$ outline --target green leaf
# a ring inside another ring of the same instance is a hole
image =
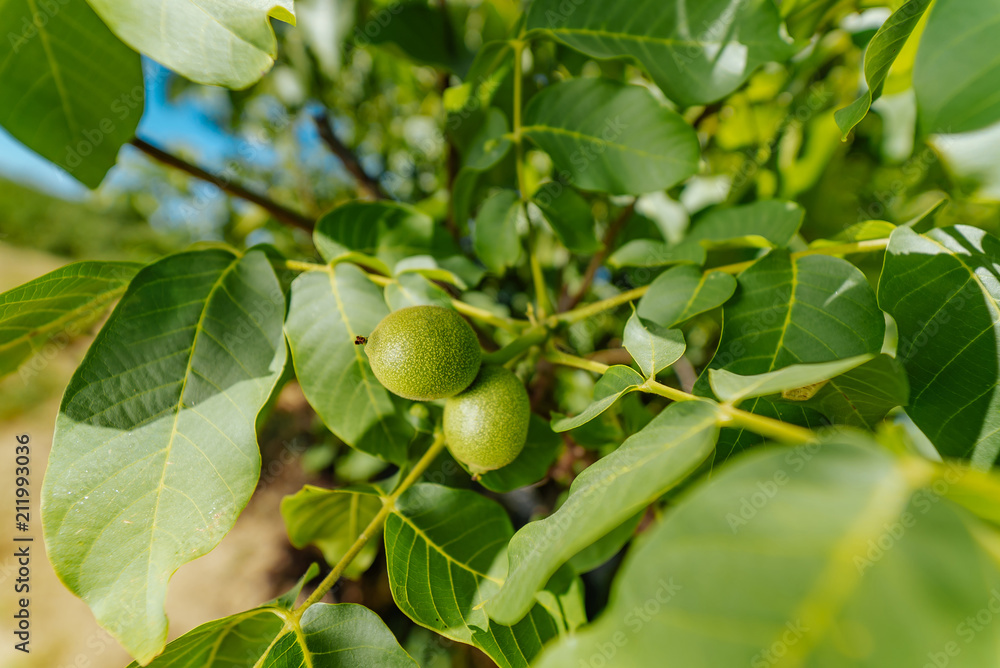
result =
[[[348,255],[353,251],[377,258],[391,268],[398,262],[413,255],[427,255],[432,247],[434,222],[429,216],[408,205],[391,202],[359,202],[341,205],[323,216],[318,222],[314,234],[314,242],[322,257],[329,262],[347,259],[354,262]]]
[[[659,372],[675,363],[685,353],[686,345],[683,334],[679,329],[669,329],[648,321],[644,321],[634,310],[632,315],[627,322],[624,331],[624,347],[637,363],[646,378],[654,378]]]
[[[0,295],[0,377],[13,372],[51,341],[62,344],[81,333],[83,328],[103,315],[109,305],[123,294],[132,278],[141,268],[140,264],[128,262],[80,262],[65,266]]]
[[[417,623],[455,641],[477,645],[500,665],[526,667],[545,642],[562,631],[566,622],[555,618],[541,605],[535,605],[528,619],[508,628],[489,622],[481,604],[496,592],[502,582],[503,573],[495,570],[503,565],[503,551],[514,530],[502,506],[473,492],[429,484],[419,484],[404,492],[386,522],[385,539],[390,587],[395,601],[401,610]]]
[[[502,588],[487,604],[486,609],[491,618],[501,623],[515,623],[528,612],[537,592],[560,566],[603,536],[611,532],[684,479],[712,454],[718,432],[716,407],[701,401],[672,403],[639,432],[628,439],[616,450],[589,467],[573,481],[567,501],[548,518],[530,523],[516,533],[508,548],[509,570]]]
[[[42,494],[43,525],[49,556],[60,579],[90,606],[99,622],[141,663],[160,653],[167,639],[167,620],[163,610],[168,579],[178,567],[212,550],[232,527],[254,490],[261,469],[254,422],[282,374],[286,355],[281,329],[285,306],[283,294],[266,256],[255,250],[240,258],[224,250],[203,250],[172,255],[139,271],[69,383],[62,402]]]
[[[406,462],[408,445],[414,433],[404,414],[405,402],[389,393],[374,376],[362,346],[355,345],[356,336],[368,336],[389,312],[381,292],[359,268],[344,264],[325,271],[308,272],[299,276],[292,285],[289,311],[285,326],[297,377],[307,400],[331,431],[347,444],[360,450],[398,464]]]
[[[297,600],[306,584],[314,579],[320,572],[319,566],[315,562],[310,564],[306,572],[298,579],[296,583],[291,589],[272,600],[267,605],[288,611],[294,610]]]
[[[624,244],[608,258],[608,265],[613,268],[632,267],[647,267],[662,266],[674,264],[688,264],[703,265],[708,257],[705,250],[699,243],[683,243],[672,246],[664,242],[648,239],[635,239]]]
[[[494,492],[504,493],[533,484],[544,478],[557,458],[563,443],[562,439],[552,430],[548,422],[539,416],[532,413],[530,417],[528,434],[525,446],[515,461],[502,468],[482,474],[478,481],[480,485]]]
[[[594,218],[590,204],[573,189],[558,182],[550,182],[543,185],[531,199],[537,205],[559,239],[571,251],[583,254],[593,253],[600,249],[601,245],[596,236],[594,228]]]
[[[790,35],[796,39],[807,39],[815,33],[817,28],[829,10],[840,4],[840,0],[783,0],[778,6],[782,16],[785,20]]]
[[[306,485],[298,493],[282,498],[280,510],[292,545],[300,549],[313,543],[319,548],[328,564],[335,565],[347,552],[362,532],[382,508],[382,502],[378,489],[373,487],[356,487],[332,490]],[[365,572],[374,560],[378,551],[378,541],[369,540],[352,562],[345,573],[347,577],[356,577]]]
[[[0,99],[0,124],[15,138],[45,158],[57,164],[90,188],[96,188],[115,162],[120,147],[132,138],[143,110],[144,90],[140,57],[118,41],[84,0],[60,0],[56,3],[36,0],[10,0],[4,2],[0,20]]]
[[[90,4],[117,36],[128,45],[194,82],[238,89],[246,88],[261,78],[273,65],[277,52],[277,44],[270,22],[271,18],[295,25],[293,0],[162,0],[155,2],[140,0],[88,0]]]
[[[360,666],[377,666],[381,668],[418,668],[416,663],[399,645],[392,633],[375,613],[360,605],[346,603],[334,605],[320,603],[310,606],[303,615],[296,634],[286,611],[274,606],[266,606],[203,624],[169,644],[164,653],[149,664],[148,668],[244,668],[252,665],[264,668],[356,668]],[[137,668],[141,664],[133,663],[127,668]]]
[[[606,647],[615,647],[614,666],[662,666],[664,656],[681,666],[774,666],[883,668],[887,666],[926,666],[938,655],[947,663],[946,648],[959,648],[963,665],[990,665],[996,654],[996,631],[956,633],[956,624],[985,609],[1000,581],[1000,569],[985,545],[996,540],[994,531],[936,491],[943,482],[940,471],[922,460],[893,458],[873,443],[853,444],[835,441],[805,448],[770,450],[745,458],[717,473],[708,484],[699,485],[631,552],[619,574],[608,608],[594,624],[547,650],[536,664],[540,668],[584,665]]]
[[[630,392],[637,391],[641,385],[645,382],[645,378],[628,366],[616,365],[609,368],[596,383],[594,389],[594,401],[581,413],[573,417],[565,417],[553,420],[552,429],[557,432],[569,431],[589,422],[611,407],[619,398]]]
[[[638,303],[637,310],[640,317],[667,327],[674,327],[699,314],[714,309],[728,301],[736,291],[737,281],[733,276],[722,272],[713,271],[703,272],[694,266],[682,265],[670,269],[658,276]]]
[[[522,133],[551,156],[562,178],[580,189],[619,194],[643,194],[671,187],[693,175],[697,170],[700,148],[696,134],[681,116],[662,105],[647,89],[602,78],[581,78],[553,84],[534,96],[525,110]]]
[[[867,87],[864,94],[848,106],[838,110],[835,114],[835,120],[842,132],[845,140],[851,131],[867,114],[873,102],[881,96],[882,90],[890,69],[903,46],[933,0],[910,0],[892,14],[881,27],[869,43],[865,54],[864,71]]]
[[[829,381],[805,404],[816,409],[832,422],[865,429],[872,429],[895,407],[908,405],[909,387],[906,374],[900,362],[883,353],[870,361]]]
[[[780,18],[771,0],[748,0],[735,4],[727,0],[686,0],[666,4],[658,0],[639,0],[629,3],[567,3],[561,0],[535,0],[529,12],[526,26],[529,31],[540,31],[590,56],[603,59],[629,57],[639,62],[668,97],[683,107],[717,101],[735,90],[763,63],[789,58],[795,51],[779,34]]]
[[[390,309],[394,311],[406,307],[420,305],[436,305],[451,308],[451,298],[447,292],[430,281],[423,275],[415,273],[405,273],[400,275],[385,288],[385,299]]]
[[[958,133],[981,129],[1000,120],[1000,98],[994,93],[1000,86],[1000,63],[995,56],[997,11],[996,0],[937,0],[928,18],[914,65],[913,80],[918,106],[919,125],[924,133]]]
[[[401,2],[396,5],[388,6],[392,16],[384,25],[379,24],[380,30],[367,40],[374,45],[394,44],[404,54],[417,63],[440,67],[453,71],[459,70],[462,56],[468,56],[464,43],[460,43],[450,26],[450,19],[445,17],[439,9],[420,2]],[[376,10],[376,16],[369,17],[368,22],[378,22],[378,14],[387,10],[380,7]]]
[[[631,539],[646,512],[641,511],[572,557],[568,563],[573,570],[581,574],[590,572],[603,565],[616,555]]]
[[[1000,375],[997,350],[1000,343],[1000,280],[1000,240],[981,230],[964,225],[934,230],[922,236],[906,228],[898,228],[891,237],[879,285],[879,303],[896,321],[899,334],[898,358],[907,370],[911,394],[906,412],[944,456],[969,458],[978,467],[994,466],[1000,454]]]
[[[517,193],[512,190],[501,190],[486,200],[477,216],[473,236],[474,249],[478,257],[491,272],[502,276],[506,269],[516,264],[521,252],[521,246],[517,228],[522,209],[522,204]]]
[[[774,250],[742,273],[738,278],[740,288],[736,297],[724,307],[722,337],[710,367],[742,375],[764,374],[795,364],[815,364],[880,352],[884,337],[885,321],[865,276],[847,261],[830,256],[814,255],[792,259],[786,250]],[[699,392],[708,393],[708,374],[703,374],[697,386]]]
[[[698,219],[686,236],[683,243],[688,244],[696,242],[707,248],[730,247],[742,248],[747,247],[787,247],[802,225],[805,213],[797,203],[777,200],[764,200],[741,206],[714,209]]]
[[[864,354],[857,356],[829,362],[809,364],[795,364],[770,372],[752,375],[740,375],[721,369],[711,369],[707,372],[713,393],[722,401],[735,404],[745,399],[779,393],[815,385],[824,382],[860,366],[874,359],[875,354]]]
[[[492,107],[487,112],[485,120],[473,138],[470,147],[457,176],[453,187],[452,202],[454,217],[457,223],[463,224],[470,218],[473,208],[473,197],[482,176],[497,166],[510,151],[513,143],[505,137],[509,131],[507,119],[499,109]]]

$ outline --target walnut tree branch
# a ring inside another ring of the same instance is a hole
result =
[[[387,199],[387,195],[382,189],[378,181],[367,174],[362,167],[359,160],[353,151],[339,140],[334,132],[332,124],[327,113],[323,111],[314,116],[314,121],[320,137],[331,151],[340,159],[346,169],[355,179],[360,190],[364,196],[374,200]]]
[[[226,177],[213,174],[181,158],[152,145],[137,137],[130,139],[130,144],[157,161],[186,173],[194,177],[212,184],[229,194],[260,206],[281,223],[312,232],[314,225],[313,220],[302,214],[261,195],[232,182]]]

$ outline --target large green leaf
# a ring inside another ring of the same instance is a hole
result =
[[[677,665],[682,666],[777,666],[806,668],[953,665],[984,666],[994,664],[1000,630],[983,624],[977,634],[966,621],[994,607],[1000,568],[987,546],[996,541],[995,531],[940,494],[938,485],[950,486],[941,471],[921,460],[895,460],[876,445],[830,442],[809,448],[768,450],[724,469],[681,501],[629,556],[616,581],[609,606],[597,622],[544,653],[537,665],[542,668],[584,665],[602,652],[615,651],[610,665],[627,666]]]
[[[923,33],[914,66],[913,83],[917,98],[920,126],[925,133],[957,133],[980,129],[1000,120],[1000,97],[995,93],[1000,86],[1000,61],[996,57],[996,28],[1000,19],[1000,7],[995,0],[936,0]]]
[[[192,81],[238,89],[246,88],[261,78],[273,65],[277,52],[277,44],[270,22],[272,18],[295,24],[293,0],[88,0],[90,4],[117,36],[130,46]]]
[[[503,552],[514,531],[502,506],[473,492],[429,484],[419,484],[404,493],[385,523],[385,538],[390,586],[397,606],[414,621],[450,639],[478,646],[502,666],[526,667],[545,642],[566,629],[560,614],[554,617],[541,605],[535,605],[528,618],[509,628],[491,624],[481,604],[495,593],[502,583]]]
[[[140,57],[118,41],[84,0],[1,0],[0,6],[0,83],[0,123],[11,135],[42,156],[56,163],[90,188],[96,188],[115,162],[120,147],[132,138],[143,110],[144,91]]]
[[[869,429],[873,428],[892,408],[908,405],[909,387],[906,374],[901,363],[883,353],[865,364],[829,380],[804,404],[817,410],[834,423]]]
[[[502,588],[487,604],[486,611],[496,622],[512,624],[522,619],[531,607],[536,594],[562,565],[589,545],[615,529],[684,479],[712,454],[718,432],[716,408],[702,400],[670,404],[641,431],[629,438],[616,450],[589,467],[573,481],[567,501],[548,518],[530,523],[516,533],[509,546],[509,570]]]
[[[362,346],[355,345],[356,336],[368,336],[389,312],[381,292],[367,277],[363,271],[352,265],[342,264],[325,271],[307,272],[299,276],[292,285],[289,311],[285,327],[298,380],[308,401],[331,430],[348,445],[398,464],[406,461],[408,444],[414,432],[404,414],[404,402],[387,391],[374,376]]]
[[[378,489],[373,487],[362,487],[339,489],[327,489],[306,485],[298,492],[282,499],[280,510],[285,523],[291,544],[299,549],[314,543],[321,551],[328,564],[336,565],[382,508],[382,500]],[[355,577],[365,572],[374,560],[378,550],[378,541],[370,539],[344,572],[347,577]],[[368,536],[373,539],[378,536]]]
[[[727,370],[740,375],[754,375],[774,371],[793,364],[813,364],[880,352],[884,336],[885,322],[876,302],[875,296],[864,275],[847,261],[834,257],[817,255],[792,258],[785,250],[774,250],[738,276],[739,292],[723,309],[723,334],[710,368]],[[707,379],[703,373],[698,387],[707,392]]]
[[[879,286],[879,303],[896,321],[899,334],[898,358],[906,368],[911,391],[907,412],[943,455],[970,458],[976,465],[986,467],[995,464],[1000,454],[1000,355],[997,350],[1000,345],[1000,241],[980,229],[964,226],[931,230],[924,236],[902,227],[892,233]]]
[[[849,133],[867,114],[873,102],[879,98],[890,69],[900,51],[932,0],[910,0],[889,17],[870,42],[866,51],[864,65],[864,73],[868,89],[855,102],[835,112],[835,119],[843,134],[845,139]]]
[[[316,247],[325,260],[332,262],[347,258],[353,253],[361,253],[378,259],[391,269],[397,262],[414,255],[425,255],[431,250],[434,227],[434,222],[429,216],[408,205],[391,202],[359,202],[341,205],[323,216],[318,222],[313,236]]]
[[[164,648],[168,624],[163,610],[167,583],[176,568],[212,550],[232,526],[254,489],[261,469],[254,422],[284,370],[286,351],[281,329],[285,305],[283,293],[265,254],[255,250],[240,258],[224,250],[203,250],[172,255],[139,271],[74,375],[63,398],[42,493],[43,526],[49,557],[62,582],[91,607],[98,621],[142,663]]]
[[[700,150],[696,134],[681,116],[662,105],[647,89],[602,78],[582,78],[553,84],[535,96],[525,110],[523,133],[551,156],[563,178],[579,188],[616,194],[641,194],[669,188],[696,173]]]
[[[163,654],[149,664],[149,668],[247,668],[254,665],[263,668],[417,668],[417,664],[399,645],[392,633],[375,613],[361,605],[345,604],[330,605],[320,603],[307,608],[296,630],[286,612],[276,606],[266,606],[203,624],[170,643]],[[133,663],[127,668],[137,668],[141,664]]]
[[[637,305],[637,312],[642,317],[666,327],[674,327],[699,314],[721,306],[734,294],[737,286],[737,280],[729,274],[715,271],[703,272],[696,267],[688,265],[680,265],[664,272],[655,279]]]
[[[79,334],[82,327],[100,317],[112,302],[122,295],[141,265],[129,262],[80,262],[63,267],[0,295],[0,376],[11,373],[51,341],[62,345],[70,338]]]
[[[518,231],[518,220],[523,209],[521,200],[514,190],[501,190],[489,198],[482,206],[476,219],[473,237],[474,246],[477,256],[492,273],[502,275],[507,268],[515,265],[522,251]]]
[[[374,44],[393,44],[405,55],[417,62],[456,71],[460,69],[462,60],[470,56],[464,44],[454,33],[451,20],[442,13],[441,9],[421,2],[405,1],[392,6],[389,11],[392,15],[387,22],[378,15],[387,10],[379,6],[374,16],[369,17],[365,25],[378,25],[380,30],[366,40]]]
[[[721,99],[739,87],[758,66],[770,61],[779,61],[791,56],[794,49],[779,36],[780,18],[772,0],[683,0],[667,3],[657,0],[637,0],[629,3],[567,2],[563,0],[534,0],[528,15],[527,28],[531,31],[543,31],[570,46],[596,58],[630,57],[641,63],[668,97],[682,106],[708,103]]]

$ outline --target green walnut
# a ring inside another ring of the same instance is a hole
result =
[[[426,401],[451,397],[468,387],[480,369],[481,352],[476,334],[468,323],[455,311],[437,306],[414,306],[397,310],[382,319],[368,338],[358,337],[357,344],[364,344],[373,373],[382,385],[395,394],[411,400]]]
[[[475,380],[467,390],[447,400],[444,411],[443,424],[445,440],[454,457],[466,465],[473,474],[477,475],[506,466],[515,460],[523,448],[527,437],[530,415],[530,404],[526,390],[517,377],[506,368],[495,366],[484,366]]]

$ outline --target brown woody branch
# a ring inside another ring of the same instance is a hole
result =
[[[353,151],[339,140],[335,134],[328,114],[324,111],[313,117],[320,137],[331,151],[339,158],[346,169],[355,179],[359,189],[364,196],[371,199],[379,200],[388,198],[378,181],[367,174],[362,167],[359,160]]]
[[[228,178],[211,173],[179,157],[169,153],[135,136],[130,142],[136,148],[159,162],[184,172],[194,177],[214,185],[225,192],[255,204],[269,213],[279,222],[311,232],[315,224],[313,220],[298,212],[282,205],[264,196],[231,182]]]

